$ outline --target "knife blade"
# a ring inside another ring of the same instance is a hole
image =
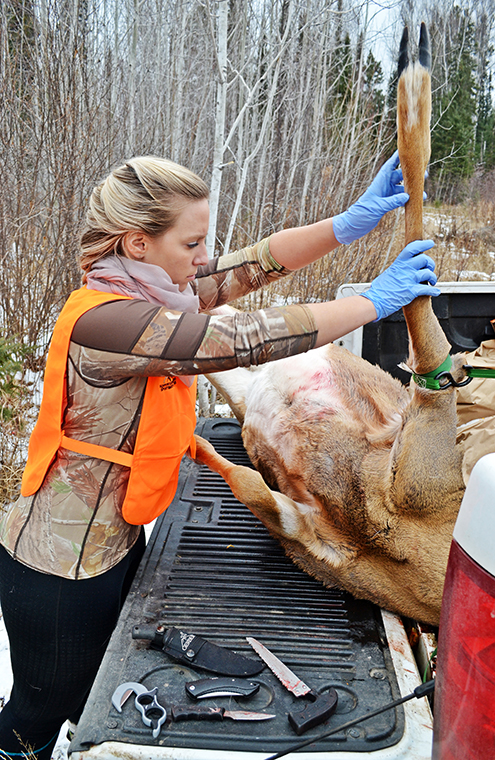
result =
[[[262,644],[252,637],[246,637],[247,641],[287,689],[293,693],[296,697],[305,696],[312,690],[305,683],[278,658]]]
[[[251,681],[246,679],[231,677],[214,677],[190,681],[185,684],[185,689],[188,695],[196,699],[209,698],[223,696],[243,696],[248,697],[256,693],[260,687],[260,683]]]
[[[235,710],[231,711],[221,707],[211,707],[200,705],[185,705],[183,706],[172,706],[171,711],[172,719],[176,722],[187,720],[206,720],[221,721],[226,718],[234,720],[254,721],[267,720],[277,717],[275,715],[266,713]]]
[[[337,692],[332,688],[320,694],[305,683],[277,657],[261,643],[252,637],[245,637],[248,642],[283,685],[297,697],[306,696],[312,701],[302,711],[289,713],[288,719],[295,732],[299,735],[325,721],[334,713],[337,706],[338,698]]]

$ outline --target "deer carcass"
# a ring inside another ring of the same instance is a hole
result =
[[[456,389],[430,390],[415,385],[411,391],[385,372],[337,346],[331,345],[304,354],[268,364],[254,371],[239,369],[210,376],[210,380],[222,391],[242,425],[243,442],[256,471],[230,463],[214,451],[212,445],[198,437],[197,459],[222,475],[237,498],[258,517],[300,567],[329,586],[337,586],[388,609],[433,624],[438,624],[442,592],[453,528],[464,490],[461,468],[461,452],[456,443]],[[424,175],[430,152],[429,126],[431,102],[427,32],[422,24],[419,62],[412,64],[407,61],[407,29],[402,39],[400,65],[403,69],[398,84],[398,146],[406,191],[411,195],[406,208],[406,244],[422,237],[422,210]],[[404,309],[410,340],[409,366],[420,376],[441,367],[451,348],[432,310],[430,297],[420,297]],[[452,377],[462,378],[461,360],[453,357]]]

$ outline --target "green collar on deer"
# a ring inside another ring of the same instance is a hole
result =
[[[420,374],[412,372],[412,376],[415,383],[422,388],[430,390],[442,390],[451,387],[461,387],[470,383],[473,378],[495,378],[495,369],[487,368],[473,367],[469,365],[463,365],[466,375],[466,379],[459,381],[454,380],[450,372],[452,365],[452,361],[449,354],[444,362],[434,370],[428,373]]]
[[[439,390],[450,386],[450,383],[446,386],[440,384],[438,376],[446,377],[444,373],[449,373],[452,366],[452,360],[450,355],[448,355],[442,364],[434,370],[430,372],[421,374],[415,373],[413,371],[412,376],[415,383],[422,388],[432,390]]]

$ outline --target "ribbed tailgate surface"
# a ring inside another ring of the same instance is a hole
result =
[[[338,590],[327,589],[296,567],[284,554],[279,545],[247,508],[236,500],[221,477],[187,460],[183,463],[177,497],[155,526],[140,571],[124,608],[73,743],[71,751],[110,740],[136,744],[275,753],[298,741],[287,720],[287,712],[304,708],[305,698],[295,699],[266,667],[256,679],[262,684],[258,693],[250,698],[225,697],[207,701],[209,705],[276,713],[276,719],[262,722],[225,721],[220,723],[192,721],[173,723],[168,720],[157,740],[152,738],[151,731],[142,724],[130,698],[120,714],[110,704],[115,687],[126,681],[140,681],[150,688],[158,687],[158,700],[167,707],[190,702],[183,687],[186,681],[208,676],[206,672],[174,663],[168,656],[130,638],[133,625],[143,623],[177,627],[243,654],[257,658],[244,637],[253,635],[277,655],[310,686],[321,692],[333,686],[339,695],[338,710],[328,722],[304,734],[309,738],[390,701],[399,695],[378,608]],[[401,709],[384,714],[318,743],[305,751],[374,751],[399,742],[403,732],[403,713]],[[232,420],[202,420],[197,429],[224,456],[237,464],[250,464],[242,444],[239,426]]]

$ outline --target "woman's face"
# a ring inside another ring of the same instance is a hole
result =
[[[177,284],[181,293],[194,280],[198,266],[206,264],[208,260],[205,242],[209,224],[209,205],[207,199],[190,202],[182,208],[174,226],[160,236],[153,238],[145,236],[142,255],[139,256],[139,260],[159,266],[171,277],[173,283]]]

